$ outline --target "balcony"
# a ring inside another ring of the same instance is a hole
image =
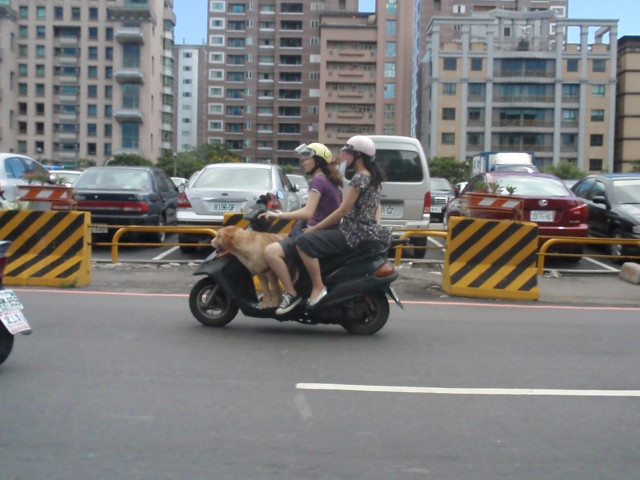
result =
[[[66,55],[62,55],[57,57],[59,66],[60,65],[78,65],[78,57],[76,56]]]
[[[57,134],[57,140],[60,142],[69,143],[73,143],[77,141],[77,133],[73,132],[60,132],[58,133]]]
[[[107,12],[109,20],[114,21],[121,21],[125,22],[134,19],[138,21],[149,21],[154,24],[156,24],[157,20],[156,16],[149,5],[135,5],[113,6],[107,7]]]
[[[144,44],[144,35],[140,27],[118,27],[115,32],[115,37],[119,44]]]
[[[67,47],[68,46],[72,47],[78,45],[79,41],[78,37],[74,36],[70,36],[66,35],[67,36],[62,36],[58,37],[58,41],[59,45]]]
[[[144,83],[144,77],[141,68],[121,68],[116,71],[115,76],[116,80],[121,83]]]
[[[60,83],[67,84],[77,84],[78,82],[78,77],[76,76],[68,75],[64,75],[59,77],[59,79]]]
[[[123,123],[143,123],[143,116],[142,111],[138,108],[123,108],[115,111],[114,117],[118,122]]]
[[[77,103],[78,98],[77,95],[63,94],[58,96],[58,98],[61,103],[70,104],[68,103],[73,103],[73,104]]]
[[[74,112],[63,112],[58,114],[58,118],[60,121],[69,122],[73,122],[77,121],[78,117],[78,114]]]

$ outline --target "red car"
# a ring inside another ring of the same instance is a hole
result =
[[[496,209],[468,208],[469,201],[468,197],[476,194],[493,192],[502,197],[514,200],[514,204],[522,201],[522,220],[538,223],[538,234],[542,237],[586,237],[588,230],[588,205],[581,199],[575,196],[557,176],[540,173],[505,172],[483,172],[472,177],[462,192],[449,202],[446,210],[445,227],[450,216],[468,216],[476,218],[505,219],[515,219],[514,211],[506,209]],[[552,250],[580,254],[584,246],[575,244],[561,244]],[[547,238],[540,238],[541,245]],[[570,257],[576,260],[580,257]]]

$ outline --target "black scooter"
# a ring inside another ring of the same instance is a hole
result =
[[[14,336],[18,333],[27,334],[31,333],[31,329],[27,321],[22,312],[23,306],[15,293],[11,290],[6,290],[2,288],[2,281],[5,269],[8,259],[6,254],[13,242],[5,240],[0,241],[0,365],[9,357],[12,350],[14,342]]]
[[[240,309],[245,316],[275,319],[279,321],[295,321],[306,325],[329,324],[340,325],[350,333],[365,335],[376,333],[386,324],[389,314],[389,303],[387,295],[399,306],[403,307],[391,284],[399,276],[394,267],[387,259],[388,246],[378,242],[365,242],[355,251],[345,256],[321,262],[322,275],[329,294],[318,304],[309,310],[303,301],[291,311],[283,315],[275,315],[276,308],[258,309],[259,298],[252,275],[236,257],[229,253],[216,251],[207,257],[193,275],[206,275],[192,286],[189,298],[190,309],[197,320],[206,326],[221,327],[231,322]],[[259,218],[259,214],[265,211],[269,198],[263,195],[243,217],[249,221],[248,228],[258,231],[269,231],[271,223]],[[306,299],[311,291],[311,283],[304,266],[300,263],[299,276],[295,283],[296,291]]]

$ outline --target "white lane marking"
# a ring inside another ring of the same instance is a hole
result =
[[[593,258],[589,257],[583,257],[583,259],[593,263],[601,267],[614,272],[619,272],[619,269],[616,268],[599,261]]]
[[[155,257],[153,257],[153,260],[160,260],[174,252],[180,247],[177,246],[173,246],[164,252],[159,255],[158,255]]]
[[[302,390],[352,391],[361,392],[400,393],[437,394],[446,395],[465,395],[522,396],[565,396],[588,397],[640,397],[640,390],[580,390],[558,389],[534,389],[512,388],[452,388],[430,387],[388,386],[314,383],[297,383],[296,388]]]

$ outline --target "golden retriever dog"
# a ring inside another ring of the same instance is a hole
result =
[[[277,307],[283,293],[278,278],[268,265],[264,259],[264,249],[269,244],[287,238],[288,234],[278,234],[245,230],[235,226],[227,226],[219,229],[216,236],[211,243],[214,248],[220,248],[231,253],[254,275],[258,276],[263,292],[263,296],[257,308]]]

